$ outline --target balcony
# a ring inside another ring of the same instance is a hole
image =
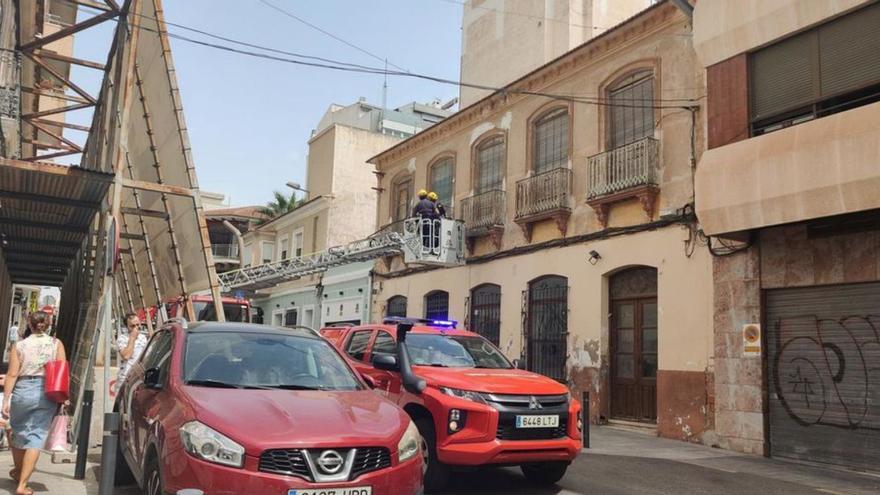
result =
[[[516,185],[516,212],[515,221],[522,229],[526,240],[530,242],[533,224],[546,219],[553,219],[562,235],[566,235],[568,219],[571,213],[571,185],[572,171],[567,168],[559,168],[520,180]]]
[[[465,222],[466,230],[466,239],[469,252],[473,252],[476,239],[486,235],[490,236],[496,249],[500,249],[506,214],[505,192],[500,190],[491,190],[463,199],[461,203],[461,219]]]
[[[612,204],[634,198],[639,200],[649,219],[653,218],[655,201],[659,190],[657,183],[657,171],[659,167],[659,141],[653,138],[646,137],[615,149],[592,156],[588,158],[588,171],[589,179],[587,203],[593,208],[601,224],[607,228],[609,210]]]
[[[238,244],[211,244],[212,254],[216,261],[226,263],[239,263],[239,248]]]

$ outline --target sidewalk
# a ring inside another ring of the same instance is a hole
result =
[[[662,459],[688,465],[697,466],[727,473],[736,473],[754,479],[762,478],[799,485],[829,494],[867,495],[880,493],[880,475],[805,464],[772,458],[747,455],[724,450],[657,437],[625,428],[593,426],[591,430],[591,448],[583,450],[587,456],[596,455],[650,459]]]
[[[51,454],[45,453],[41,455],[35,472],[31,478],[30,486],[36,494],[48,493],[52,494],[75,495],[98,494],[98,485],[96,475],[98,468],[97,464],[100,460],[100,448],[89,454],[85,480],[77,480],[73,478],[75,464],[73,462],[60,464],[53,464]],[[11,451],[0,452],[0,494],[13,493],[17,485],[8,477],[8,473],[13,466]]]

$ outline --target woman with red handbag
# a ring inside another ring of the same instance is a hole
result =
[[[46,443],[49,427],[59,406],[57,402],[64,394],[47,395],[47,392],[58,392],[58,382],[64,382],[61,386],[67,386],[67,378],[59,379],[58,373],[66,373],[66,366],[58,366],[58,360],[66,364],[66,356],[63,344],[46,333],[48,316],[45,312],[38,311],[31,314],[29,319],[30,335],[15,344],[15,352],[10,353],[10,364],[4,389],[3,416],[9,417],[13,432],[12,449],[15,468],[8,474],[19,483],[15,495],[30,495],[34,492],[27,486],[42,449]]]

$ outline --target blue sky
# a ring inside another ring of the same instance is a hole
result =
[[[304,182],[309,134],[331,103],[351,103],[361,96],[378,105],[381,101],[383,76],[341,72],[292,65],[229,53],[172,39],[172,48],[201,189],[226,194],[233,205],[262,204],[269,200],[273,190],[291,191],[283,185],[290,180]],[[411,71],[457,80],[459,75],[462,7],[453,0],[267,0],[356,45]],[[164,0],[166,20],[242,41],[365,65],[379,66],[383,63],[288,17],[255,0]],[[425,102],[438,98],[447,100],[458,95],[458,87],[407,78],[389,77],[388,106],[396,106],[413,100]],[[105,61],[112,25],[108,24],[77,35],[74,54],[97,61]],[[99,82],[96,72],[76,67],[73,77],[95,92]],[[70,121],[88,120],[88,113],[71,116]],[[195,36],[169,27],[170,31]]]

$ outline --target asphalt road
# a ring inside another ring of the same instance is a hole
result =
[[[517,468],[488,469],[465,473],[456,473],[445,495],[485,494],[574,495],[600,494],[605,495],[660,494],[700,494],[723,495],[729,494],[796,495],[828,493],[802,484],[779,481],[764,477],[752,476],[747,473],[728,471],[663,459],[588,454],[580,456],[570,467],[564,479],[555,487],[548,488],[530,485]]]

